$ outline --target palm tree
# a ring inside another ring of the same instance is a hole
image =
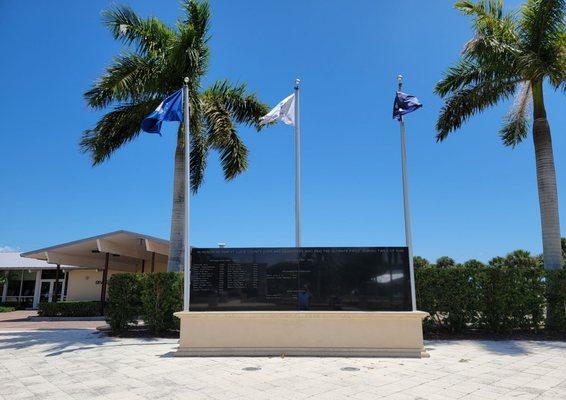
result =
[[[460,60],[448,69],[444,77],[436,86],[435,90],[445,101],[436,125],[438,141],[443,141],[449,133],[457,129],[471,116],[505,99],[515,96],[514,105],[505,118],[499,133],[505,145],[514,147],[526,138],[528,133],[530,108],[532,102],[533,134],[542,229],[544,264],[546,269],[558,269],[562,267],[557,188],[550,130],[544,105],[543,88],[546,82],[556,90],[566,91],[566,37],[564,21],[565,0],[527,0],[518,13],[503,13],[503,0],[481,0],[477,2],[467,1],[456,2],[456,6],[462,13],[473,17],[474,37],[465,44]]]
[[[84,131],[80,144],[82,151],[92,154],[93,166],[107,160],[113,152],[139,135],[141,121],[160,104],[163,98],[180,88],[185,77],[189,77],[191,146],[190,163],[191,189],[194,194],[202,184],[208,151],[218,150],[225,178],[229,181],[248,168],[247,149],[236,131],[236,124],[244,124],[260,130],[259,118],[268,112],[268,107],[258,100],[254,94],[247,93],[245,84],[233,85],[228,81],[220,81],[201,91],[201,79],[207,71],[209,59],[208,39],[210,13],[207,1],[185,0],[182,4],[183,16],[178,20],[176,28],[168,26],[156,18],[141,19],[130,7],[120,6],[103,12],[103,20],[115,39],[122,41],[128,47],[126,51],[113,59],[112,63],[89,91],[84,94],[88,105],[94,109],[111,109],[98,122],[94,128]],[[173,200],[168,271],[182,271],[183,255],[184,191],[184,126],[178,128],[175,155]]]

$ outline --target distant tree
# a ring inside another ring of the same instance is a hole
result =
[[[561,243],[562,253],[563,261],[566,262],[566,238],[561,238]]]
[[[427,259],[420,256],[414,256],[413,259],[413,263],[415,268],[420,268],[425,267],[430,265],[430,263]]]
[[[470,259],[462,264],[464,267],[477,268],[484,267],[485,265],[485,264],[478,260],[474,259]]]
[[[542,230],[544,265],[547,269],[562,269],[556,177],[551,136],[544,102],[543,89],[550,87],[562,92],[566,92],[566,38],[564,18],[565,10],[565,0],[527,0],[518,12],[504,13],[502,0],[482,0],[475,2],[467,0],[456,2],[456,8],[473,18],[474,37],[465,44],[460,60],[448,69],[444,77],[436,86],[435,90],[445,101],[436,124],[438,142],[442,141],[453,131],[457,130],[472,116],[515,95],[514,105],[506,117],[499,133],[505,146],[516,146],[527,137],[531,116],[533,121],[532,132],[536,162],[536,169]]]
[[[436,260],[436,266],[443,268],[452,267],[456,265],[456,264],[455,260],[447,256],[442,256]]]
[[[500,267],[506,266],[509,267],[517,267],[532,268],[540,266],[540,258],[531,255],[528,251],[522,250],[516,250],[503,257],[496,257],[489,261],[489,266]]]
[[[505,258],[500,256],[497,256],[488,261],[488,265],[494,267],[501,267],[505,265]]]

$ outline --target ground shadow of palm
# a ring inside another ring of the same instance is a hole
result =
[[[56,356],[65,353],[94,349],[103,346],[107,347],[116,346],[135,346],[157,344],[161,344],[156,338],[146,338],[140,339],[135,343],[124,343],[117,339],[96,331],[77,329],[51,329],[49,330],[10,331],[0,332],[0,350],[13,350],[31,349],[36,347],[47,356]]]
[[[513,356],[526,355],[537,351],[535,349],[566,349],[566,342],[560,341],[543,341],[521,340],[469,340],[489,352],[501,355]],[[454,344],[461,344],[462,340],[426,340],[425,345],[428,350],[434,350],[435,345],[439,345],[440,344],[444,346]]]

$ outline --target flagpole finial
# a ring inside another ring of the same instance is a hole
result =
[[[184,79],[184,83],[188,85],[189,81],[189,77],[185,77]]]
[[[295,88],[298,88],[300,83],[300,79],[298,77],[295,81]]]
[[[398,88],[400,92],[402,87],[403,81],[403,77],[400,73],[397,77],[398,83]]]

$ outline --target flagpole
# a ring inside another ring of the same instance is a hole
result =
[[[294,87],[295,95],[294,109],[295,115],[295,124],[294,122],[295,130],[295,247],[301,247],[301,152],[300,145],[301,147],[300,126],[300,92],[299,88],[300,80],[296,78]]]
[[[412,243],[411,223],[409,201],[409,191],[408,180],[407,165],[406,142],[406,131],[403,117],[401,114],[400,119],[401,153],[402,161],[403,198],[404,206],[404,213],[405,231],[406,245],[408,249],[409,265],[411,292],[412,310],[416,312],[416,294],[415,285],[414,268]],[[402,91],[403,76],[398,74],[398,90]]]
[[[191,270],[190,265],[190,231],[189,227],[190,217],[190,135],[189,112],[190,112],[189,101],[189,78],[185,76],[183,88],[184,124],[184,171],[185,189],[184,193],[185,197],[184,206],[184,284],[183,311],[189,311],[190,299],[190,274]]]

